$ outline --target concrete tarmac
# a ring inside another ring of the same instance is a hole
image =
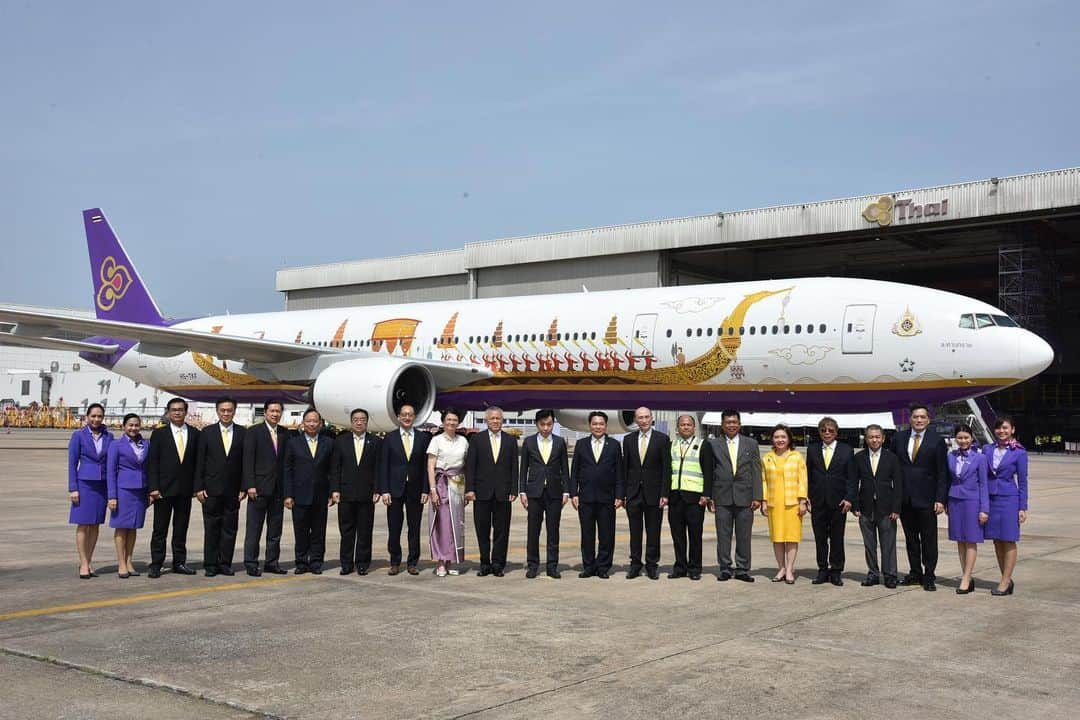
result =
[[[1031,515],[1023,530],[1014,597],[991,597],[998,575],[992,544],[980,545],[976,594],[954,594],[960,564],[941,519],[939,589],[859,587],[866,566],[857,523],[849,519],[845,586],[810,585],[816,569],[810,523],[805,521],[795,586],[769,582],[776,568],[764,517],[756,518],[752,556],[756,583],[716,582],[712,515],[706,518],[704,579],[668,580],[672,551],[665,520],[661,580],[625,579],[628,531],[624,513],[618,517],[615,572],[611,579],[579,579],[578,522],[569,505],[562,514],[562,580],[524,578],[525,512],[514,506],[509,573],[504,578],[476,577],[475,537],[468,512],[466,540],[468,560],[461,576],[437,579],[426,560],[420,576],[386,575],[386,514],[376,512],[374,568],[367,577],[338,575],[336,510],[330,510],[326,574],[259,578],[186,576],[118,579],[110,529],[103,526],[94,562],[100,578],[79,580],[73,528],[67,524],[65,433],[15,430],[0,440],[0,718],[225,718],[238,717],[353,718],[642,718],[719,715],[730,718],[1001,717],[1075,718],[1080,704],[1080,525],[1080,458],[1032,456]],[[189,563],[201,570],[203,520],[195,502],[188,539]],[[152,509],[136,545],[136,565],[146,570]],[[292,559],[292,527],[287,512],[281,559]],[[242,567],[243,507],[235,567]],[[901,532],[898,552],[901,574],[907,569]]]

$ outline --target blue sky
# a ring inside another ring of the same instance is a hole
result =
[[[0,126],[0,210],[8,220],[3,239],[5,282],[0,301],[89,308],[91,292],[80,210],[103,207],[163,310],[174,316],[280,309],[273,273],[283,267],[460,247],[464,242],[879,192],[1080,165],[1078,6],[1071,2],[994,2],[952,3],[545,3],[7,2],[0,4]]]

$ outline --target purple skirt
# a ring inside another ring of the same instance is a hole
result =
[[[139,529],[143,527],[147,508],[147,491],[141,488],[135,489],[118,488],[117,509],[111,512],[109,526],[115,529]]]
[[[985,535],[987,539],[1009,542],[1018,542],[1020,538],[1019,507],[1019,499],[1017,495],[1004,496],[990,495],[989,521],[986,526]]]
[[[982,543],[984,539],[984,528],[978,523],[979,507],[979,500],[965,500],[949,498],[948,503],[948,536],[950,540],[969,543]]]
[[[78,504],[71,504],[69,518],[69,524],[86,525],[99,525],[104,523],[107,506],[107,483],[103,481],[90,481],[79,479],[77,484],[80,500]]]

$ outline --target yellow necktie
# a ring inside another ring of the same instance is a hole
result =
[[[313,438],[309,437],[308,441],[310,453],[313,459],[316,455],[317,447],[317,438]]]
[[[542,438],[540,442],[540,448],[539,448],[541,456],[545,464],[549,461],[550,453],[550,438]]]
[[[354,448],[356,459],[357,465],[359,465],[363,454],[364,447],[364,443],[362,439],[354,434]]]
[[[913,446],[911,454],[911,460],[914,461],[916,457],[920,447],[921,441],[921,434],[916,434],[914,437]]]
[[[500,441],[501,439],[499,434],[493,434],[491,437],[491,444],[492,448],[493,462],[497,462],[500,450]]]
[[[876,476],[877,468],[878,466],[879,454],[871,453],[870,460],[872,475]]]
[[[728,450],[733,474],[735,473],[737,466],[737,458],[738,444],[736,440],[728,440]]]
[[[278,441],[276,431],[276,427],[267,426],[269,429],[270,435],[275,453],[276,455],[278,451]]]
[[[407,460],[411,459],[412,445],[412,436],[411,432],[406,432],[403,439],[403,444],[406,457]]]
[[[598,464],[602,451],[602,445],[600,441],[593,439],[593,449],[594,459]]]
[[[230,428],[222,427],[221,431],[224,450],[226,456],[228,456],[230,451],[231,445],[231,435]]]
[[[643,464],[648,445],[647,435],[642,432],[639,436],[639,444],[638,448],[639,452],[639,461]]]
[[[182,429],[176,433],[176,441],[178,456],[181,463],[183,462],[185,453],[185,446],[184,433]]]
[[[833,453],[833,450],[831,446],[825,446],[823,455],[824,457],[824,465],[826,470],[829,469]]]

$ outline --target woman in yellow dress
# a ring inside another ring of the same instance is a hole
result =
[[[803,456],[792,448],[792,437],[787,426],[781,424],[775,427],[772,434],[772,449],[764,457],[762,463],[762,475],[765,500],[761,503],[761,511],[768,519],[770,534],[779,570],[772,582],[795,583],[794,566],[802,533],[802,518],[809,511],[807,469]]]

